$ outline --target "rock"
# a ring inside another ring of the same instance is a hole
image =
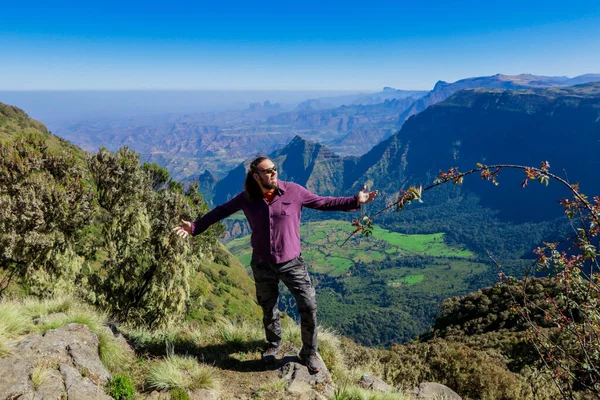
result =
[[[451,389],[444,385],[437,383],[431,382],[421,383],[421,384],[413,389],[412,394],[415,399],[434,400],[434,399],[455,400],[463,400],[460,396]]]
[[[368,375],[364,374],[361,378],[358,383],[362,388],[384,392],[390,393],[390,392],[394,391],[394,388],[381,379],[372,375]]]
[[[110,376],[100,360],[98,352],[98,338],[87,326],[78,324],[70,324],[50,331],[43,334],[34,334],[21,339],[13,348],[10,356],[0,360],[0,399],[13,399],[30,400],[37,399],[54,400],[71,399],[110,400],[109,396],[105,394],[103,387]],[[36,389],[31,380],[32,373],[36,367],[47,369],[46,376]]]
[[[97,337],[87,326],[73,323],[47,332],[43,335],[38,334],[27,337],[17,344],[13,353],[15,358],[26,359],[33,361],[40,359],[52,359],[58,364],[73,364],[81,374],[88,376],[99,384],[104,386],[110,377],[108,372],[101,362],[98,355],[98,348],[99,342]]]
[[[47,377],[41,385],[42,386],[38,387],[34,394],[34,399],[55,400],[62,400],[67,396],[65,384],[62,379],[61,373],[57,370],[50,370]]]
[[[148,398],[154,400],[170,400],[171,398],[171,396],[169,392],[160,392],[155,390],[150,394]]]
[[[11,357],[9,358],[0,359],[0,399],[16,398],[22,395],[33,392],[33,387],[28,377],[29,373],[33,368],[33,362],[25,359],[15,359]]]
[[[218,400],[222,397],[220,395],[217,391],[206,389],[198,389],[191,392],[189,392],[189,396],[190,400]]]
[[[287,393],[296,398],[305,399],[317,399],[321,392],[327,396],[333,395],[335,388],[330,374],[325,366],[318,374],[310,374],[306,367],[296,362],[288,362],[281,367],[279,371],[279,377],[287,381]]]
[[[60,365],[60,370],[63,376],[69,400],[111,400],[111,397],[106,394],[103,389],[97,386],[89,379],[81,375],[78,370],[68,365]]]

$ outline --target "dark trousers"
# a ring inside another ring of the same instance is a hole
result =
[[[267,340],[271,346],[279,346],[281,342],[281,329],[278,306],[279,290],[279,280],[283,281],[294,297],[296,301],[301,320],[301,333],[303,346],[301,352],[301,356],[309,356],[316,353],[318,349],[317,338],[317,323],[316,314],[317,308],[315,291],[301,256],[287,262],[276,264],[257,260],[253,257],[251,265],[255,280],[257,300],[263,311],[263,322]]]

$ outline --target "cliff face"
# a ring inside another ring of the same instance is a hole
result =
[[[374,188],[391,193],[409,184],[430,184],[440,171],[456,166],[462,171],[471,170],[479,162],[489,165],[495,163],[513,163],[538,167],[542,161],[549,161],[554,172],[564,172],[575,178],[585,187],[594,187],[599,181],[595,172],[600,166],[595,155],[600,151],[600,82],[573,87],[523,90],[477,89],[463,90],[408,120],[400,131],[377,145],[361,157],[338,157],[324,146],[297,137],[283,149],[269,154],[281,168],[280,178],[293,180],[323,195],[356,193],[365,183]],[[517,179],[514,185],[509,182],[497,191],[488,184],[474,180],[468,187],[483,198],[484,205],[503,211],[510,209],[515,201],[524,202],[524,211],[513,218],[537,220],[558,212],[552,201],[546,201],[547,206],[537,207],[536,203],[546,198],[560,198],[565,194],[555,185],[548,189],[533,185],[523,192],[519,186],[522,174],[515,175],[507,170],[507,178]],[[245,172],[244,166],[240,165],[216,186],[215,203],[223,201],[241,190]],[[514,86],[516,82],[496,79],[497,83]]]
[[[560,174],[564,171],[581,183],[582,190],[597,186],[599,179],[595,172],[600,166],[596,156],[600,148],[600,83],[596,83],[569,88],[535,89],[520,91],[486,90],[482,89],[465,90],[411,118],[406,122],[401,131],[360,158],[359,164],[367,165],[376,160],[354,185],[355,190],[361,181],[372,180],[375,186],[384,189],[419,183],[429,184],[440,170],[457,167],[462,171],[471,170],[479,162],[489,165],[497,163],[539,166],[542,161],[549,161],[553,171]],[[481,196],[485,205],[504,211],[509,210],[516,201],[525,209],[517,218],[529,218],[536,220],[558,213],[553,202],[545,201],[546,206],[536,204],[545,198],[558,199],[566,194],[556,184],[546,189],[532,184],[525,193],[518,184],[522,181],[522,172],[516,176],[506,171],[507,184],[498,190],[483,182],[472,182],[468,186]]]

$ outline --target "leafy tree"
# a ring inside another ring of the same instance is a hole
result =
[[[51,150],[43,139],[34,135],[19,137],[10,143],[0,143],[0,270],[4,270],[4,276],[0,282],[0,296],[12,279],[17,278],[26,285],[31,293],[41,295],[71,290],[79,278],[84,261],[77,251],[82,230],[90,221],[93,215],[92,191],[85,178],[85,170],[73,152],[57,149]]]
[[[105,254],[101,267],[92,276],[93,291],[91,295],[93,301],[99,305],[107,308],[120,318],[124,318],[153,327],[164,326],[183,317],[189,297],[189,278],[201,262],[212,259],[213,249],[216,244],[216,233],[203,236],[202,240],[186,241],[173,234],[172,230],[181,217],[193,218],[207,209],[194,184],[185,195],[177,185],[165,185],[170,180],[163,170],[149,166],[139,167],[139,155],[127,148],[121,148],[114,154],[103,148],[89,159],[89,169],[96,189],[99,208],[98,222],[101,227],[102,236],[99,252]]]

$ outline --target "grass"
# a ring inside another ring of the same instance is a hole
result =
[[[159,390],[169,390],[177,388],[186,390],[205,389],[214,389],[219,385],[213,368],[199,363],[194,359],[190,357],[175,355],[171,353],[161,360],[156,361],[150,368],[146,381],[149,387]]]
[[[122,365],[127,363],[129,353],[121,343],[117,341],[113,335],[105,330],[105,331],[98,333],[99,345],[98,349],[100,358],[104,366],[110,371],[117,371]]]
[[[331,270],[330,276],[337,276],[341,275],[346,271],[352,266],[354,265],[354,262],[346,258],[338,257],[332,257],[327,260],[335,267],[332,272]]]
[[[35,390],[37,390],[46,383],[50,376],[50,372],[57,369],[58,365],[57,361],[50,358],[51,359],[43,359],[37,360],[31,374],[31,378],[32,384]]]
[[[402,250],[416,254],[429,255],[438,257],[442,256],[463,257],[474,257],[473,253],[467,250],[458,249],[445,244],[444,237],[444,233],[426,234],[418,234],[408,235],[394,232],[375,226],[373,230],[373,238],[384,240],[392,246],[398,247]]]
[[[0,302],[0,328],[5,336],[14,338],[26,333],[31,329],[33,325],[30,317],[22,312],[21,306],[16,302],[8,300]]]
[[[425,276],[421,274],[419,275],[410,275],[402,278],[396,279],[391,280],[389,283],[393,286],[396,284],[400,284],[404,283],[410,285],[412,285],[420,282],[424,280]]]
[[[234,323],[230,320],[222,319],[217,322],[217,329],[222,341],[226,344],[233,346],[240,346],[247,342],[255,340],[261,340],[264,334],[258,325],[250,324],[246,322]]]
[[[68,297],[56,297],[58,298],[44,299],[40,299],[28,298],[23,301],[22,305],[28,315],[32,318],[38,318],[38,317],[56,313],[66,313],[72,309],[75,304],[72,298]]]
[[[34,367],[31,375],[31,379],[34,389],[37,390],[46,382],[49,376],[50,370],[46,366],[38,365]]]
[[[125,334],[143,349],[151,347],[167,349],[157,353],[150,352],[144,357],[138,358],[127,350],[112,334],[105,325],[106,315],[74,300],[65,298],[38,301],[31,299],[16,301],[5,301],[0,304],[0,356],[10,354],[10,341],[25,333],[46,331],[73,322],[85,324],[98,335],[100,359],[113,375],[125,372],[139,388],[164,391],[175,389],[190,391],[198,389],[219,389],[218,370],[208,365],[199,363],[196,358],[180,353],[187,352],[202,357],[205,349],[218,348],[219,355],[204,353],[210,357],[231,358],[232,354],[238,354],[241,360],[259,360],[258,343],[265,342],[262,324],[221,319],[208,328],[201,328],[193,323],[184,323],[171,328],[154,331],[142,329],[125,329]],[[355,377],[349,378],[344,351],[340,337],[332,331],[319,327],[319,353],[336,380],[356,381]],[[33,385],[36,390],[43,386],[57,367],[49,360],[40,360],[35,364],[30,376]],[[282,318],[283,341],[298,348],[302,347],[300,327],[290,318]],[[273,380],[261,385],[259,391],[266,396],[285,394],[285,381]],[[64,313],[37,326],[33,324],[32,319],[58,313]],[[239,352],[239,346],[244,347],[244,352]],[[176,355],[174,349],[179,349]]]
[[[3,332],[1,327],[0,329],[0,359],[8,357],[12,352],[11,349],[11,341]]]

